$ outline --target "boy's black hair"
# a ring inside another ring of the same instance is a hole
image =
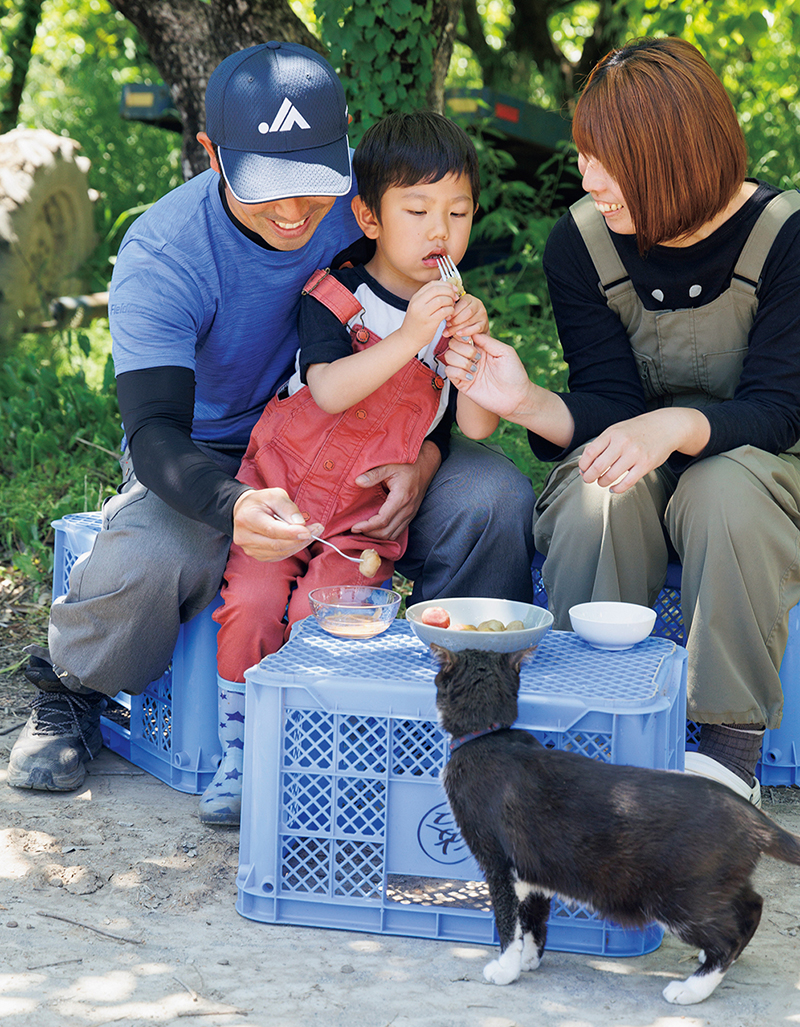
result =
[[[465,174],[470,182],[474,204],[478,204],[480,185],[478,161],[474,145],[465,132],[447,117],[430,110],[419,110],[411,112],[392,112],[367,130],[354,152],[353,169],[357,180],[359,193],[366,206],[379,218],[381,199],[388,188],[409,186],[421,182],[436,182],[450,174]]]

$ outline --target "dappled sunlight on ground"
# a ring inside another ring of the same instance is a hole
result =
[[[21,839],[29,833],[17,828],[0,830],[0,879],[24,878],[30,869],[30,861],[25,856],[24,852],[19,852]]]
[[[235,909],[239,832],[200,825],[196,797],[175,791],[105,750],[89,769],[88,785],[75,793],[51,794],[9,789],[0,778],[0,1012],[3,1027],[135,1027],[197,1023],[203,1027],[613,1027],[800,1027],[800,936],[800,869],[764,860],[757,883],[765,898],[765,915],[755,939],[711,998],[698,1007],[669,1007],[660,993],[666,981],[691,974],[697,953],[668,937],[654,954],[625,959],[547,951],[541,967],[508,987],[491,986],[483,980],[483,966],[497,955],[494,946],[259,923],[240,916]],[[800,832],[800,801],[776,809],[785,827]]]

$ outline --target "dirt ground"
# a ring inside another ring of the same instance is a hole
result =
[[[763,922],[753,942],[711,998],[697,1007],[671,1007],[660,995],[667,981],[693,972],[696,952],[668,937],[652,955],[621,959],[548,952],[540,969],[505,989],[483,983],[482,968],[492,953],[485,946],[260,924],[235,912],[238,830],[204,827],[197,818],[197,797],[177,792],[106,749],[90,766],[85,786],[69,794],[49,794],[13,789],[4,784],[8,753],[27,712],[28,687],[18,670],[0,674],[0,1014],[4,1027],[134,1027],[195,1022],[204,1027],[512,1027],[774,1027],[800,1024],[800,868],[763,860],[756,881],[766,901]],[[785,827],[800,834],[800,789],[766,789],[764,809]],[[3,657],[19,623],[10,615],[4,621]]]

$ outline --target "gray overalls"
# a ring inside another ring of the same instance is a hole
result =
[[[664,582],[668,560],[677,553],[682,565],[681,603],[689,657],[688,716],[699,723],[780,724],[784,701],[778,671],[787,641],[789,611],[800,599],[800,455],[800,443],[777,455],[748,445],[695,462],[678,478],[666,465],[655,470],[622,495],[582,480],[576,466],[584,447],[572,451],[550,474],[535,508],[534,531],[537,550],[548,555],[542,573],[556,628],[569,630],[569,606],[590,600],[619,600],[652,606]],[[800,193],[788,192],[775,197],[763,211],[741,253],[728,290],[702,307],[662,311],[645,310],[589,195],[570,208],[597,270],[601,292],[627,329],[650,409],[672,405],[699,408],[731,398],[738,382],[757,305],[757,285],[765,259],[783,222],[800,207]]]

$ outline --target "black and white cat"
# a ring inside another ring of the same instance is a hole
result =
[[[500,955],[483,969],[489,982],[505,985],[538,966],[544,950],[551,895],[574,901],[621,925],[640,927],[655,921],[688,944],[699,947],[701,966],[690,978],[669,983],[662,993],[670,1003],[691,1004],[707,999],[756,932],[764,903],[751,884],[751,876],[762,854],[800,866],[800,837],[790,834],[725,786],[693,775],[607,764],[577,754],[546,749],[529,732],[509,728],[516,721],[520,666],[527,653],[499,654],[470,650],[454,653],[434,645],[432,649],[441,668],[436,677],[438,714],[442,727],[451,737],[451,756],[441,776],[459,831],[485,874],[500,940]]]

